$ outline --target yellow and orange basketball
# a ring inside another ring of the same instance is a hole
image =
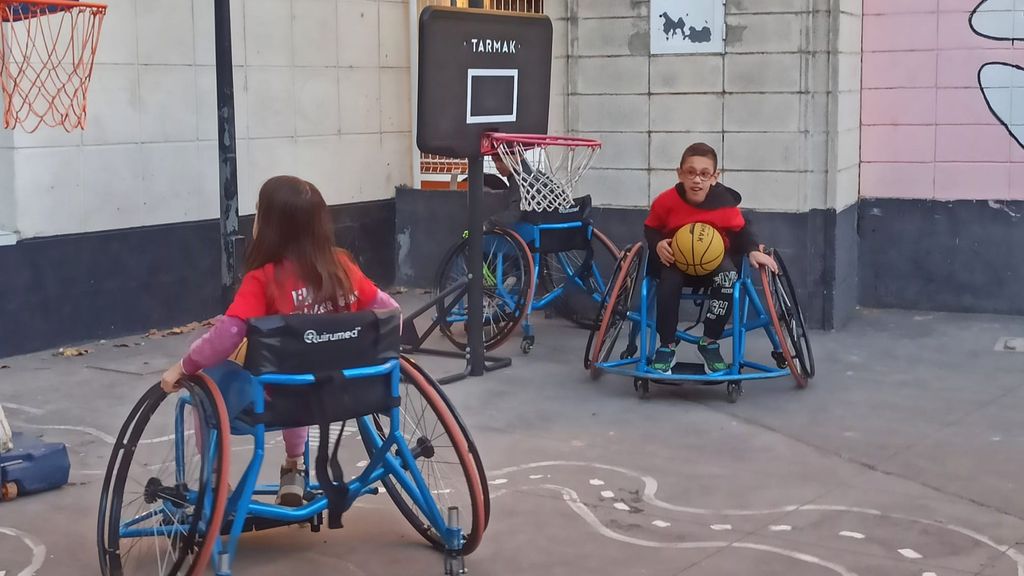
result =
[[[693,223],[680,228],[674,236],[672,246],[673,253],[676,266],[686,274],[694,276],[703,276],[711,273],[721,264],[725,256],[725,247],[724,240],[718,230],[705,223]]]

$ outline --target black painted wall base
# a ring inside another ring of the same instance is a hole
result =
[[[748,219],[763,242],[780,250],[789,266],[807,321],[812,327],[832,329],[842,326],[856,308],[857,284],[857,208],[853,206],[838,213],[833,210],[817,210],[806,213],[751,212]],[[437,267],[449,247],[460,239],[466,220],[466,194],[460,191],[399,188],[396,193],[396,209],[398,240],[398,284],[412,288],[432,288]],[[643,222],[648,211],[641,208],[595,208],[593,214],[595,225],[621,247],[643,239]],[[501,210],[501,197],[493,194],[488,200],[485,212],[490,215]]]
[[[886,199],[863,199],[860,204],[861,255],[860,260],[860,301],[863,306],[970,313],[1024,314],[1024,201],[942,201]]]
[[[32,239],[0,248],[0,358],[102,338],[110,338],[209,318],[221,312],[219,233],[218,223],[214,220],[104,232]],[[338,243],[354,252],[369,277],[384,287],[394,283],[394,200],[332,206]],[[241,219],[241,232],[251,235],[252,217]]]

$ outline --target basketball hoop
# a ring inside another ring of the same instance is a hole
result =
[[[512,172],[521,189],[521,211],[559,211],[569,209],[573,206],[573,188],[592,163],[602,143],[597,140],[563,136],[523,134],[488,133],[483,137],[482,152],[486,155],[497,153]]]
[[[107,5],[64,0],[0,0],[0,84],[4,99],[4,129],[20,126],[27,132],[33,132],[42,124],[52,127],[62,127],[68,132],[85,127],[87,92],[103,19],[106,13]]]

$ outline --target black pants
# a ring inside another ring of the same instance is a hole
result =
[[[730,318],[731,312],[734,286],[738,276],[736,263],[730,255],[726,257],[715,271],[705,276],[690,276],[685,274],[675,265],[665,266],[659,261],[652,262],[653,271],[660,277],[657,289],[657,303],[656,328],[662,345],[671,345],[677,342],[676,332],[678,328],[679,320],[680,297],[683,289],[687,287],[709,287],[707,309],[704,321],[704,336],[717,341],[721,337]]]

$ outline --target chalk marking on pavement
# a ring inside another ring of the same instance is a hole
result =
[[[16,529],[7,527],[0,527],[0,533],[6,534],[20,538],[32,551],[32,562],[14,576],[34,576],[38,570],[44,563],[46,556],[46,548],[44,544],[34,536]]]

